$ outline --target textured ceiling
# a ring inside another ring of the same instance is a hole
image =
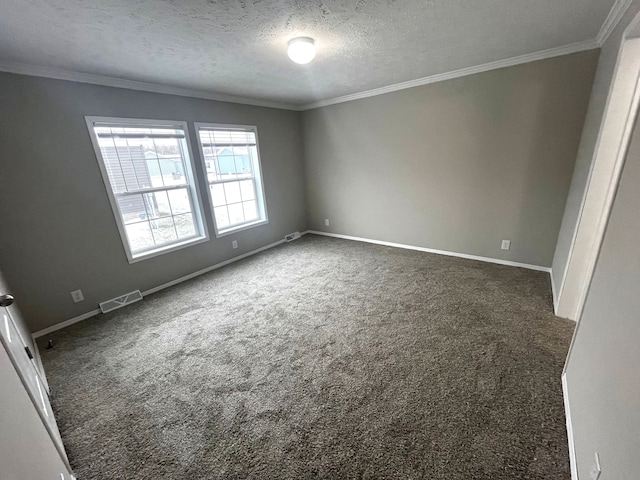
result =
[[[615,0],[396,0],[312,1],[294,0],[0,0],[0,61],[35,65],[294,104],[304,104],[592,39],[596,37]],[[318,51],[315,61],[305,66],[295,64],[286,57],[286,44],[290,38],[301,35],[314,37]]]

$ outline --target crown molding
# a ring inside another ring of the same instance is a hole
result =
[[[303,111],[375,96],[397,91],[498,69],[593,49],[600,48],[615,29],[633,0],[616,0],[604,22],[596,38],[580,42],[474,66],[394,84],[378,88],[310,103],[301,105],[222,94],[200,90],[91,74],[35,65],[6,62],[0,62],[0,71],[19,74],[57,79],[105,86],[212,100],[263,107],[299,111]]]
[[[599,47],[603,45],[614,30],[631,4],[632,0],[616,0],[602,26],[595,40],[599,43]]]
[[[379,95],[405,89],[434,83],[498,69],[569,54],[599,48],[600,44],[594,39],[523,55],[444,73],[438,74],[357,93],[311,103],[299,107],[300,110],[307,110],[355,100]]]
[[[100,75],[91,74],[35,65],[7,62],[0,62],[0,71],[4,72],[84,83],[118,88],[189,97],[263,107],[291,110],[299,110],[296,105],[273,101],[261,100],[238,96],[228,95],[193,89],[125,79]]]

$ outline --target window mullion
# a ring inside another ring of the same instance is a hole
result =
[[[180,189],[188,189],[188,185],[171,185],[169,186],[157,187],[132,191],[130,191],[114,194],[117,197],[123,197],[140,194],[147,193],[154,193],[158,192],[175,190]]]
[[[239,181],[246,180],[252,180],[255,178],[252,176],[250,177],[235,179],[229,179],[214,181],[209,181],[209,184],[212,185],[217,184],[221,184]]]

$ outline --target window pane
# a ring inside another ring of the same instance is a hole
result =
[[[117,201],[121,215],[125,224],[136,223],[147,219],[147,212],[145,206],[144,200],[142,195],[130,195],[122,197],[117,197]]]
[[[232,151],[226,148],[216,156],[217,166],[219,168],[218,172],[221,179],[228,179],[236,177],[236,169],[235,160]]]
[[[148,217],[150,219],[171,216],[171,211],[168,196],[166,191],[161,191],[150,193],[143,195],[144,200]]]
[[[151,232],[149,222],[145,221],[126,225],[125,227],[131,251],[134,253],[141,250],[154,246],[154,239]]]
[[[164,185],[162,178],[159,161],[156,156],[154,152],[146,152],[145,156],[146,158],[146,163],[150,178],[151,185],[154,187],[163,187]]]
[[[211,193],[213,205],[215,207],[227,204],[226,203],[223,184],[215,184],[210,186]]]
[[[152,220],[148,223],[150,223],[153,235],[156,245],[160,245],[169,242],[177,240],[177,236],[176,231],[172,217],[159,218],[161,219]]]
[[[243,202],[244,213],[246,221],[251,221],[259,219],[257,207],[255,200],[251,200],[253,201]]]
[[[218,143],[231,143],[231,135],[229,131],[222,130],[215,130],[217,131],[210,132],[213,142]]]
[[[174,217],[175,224],[178,238],[182,239],[191,237],[196,235],[196,229],[194,224],[194,220],[192,214],[188,213],[188,214],[179,215]]]
[[[210,183],[219,179],[217,173],[216,160],[213,154],[205,154],[205,166],[207,174],[207,179]]]
[[[236,173],[241,176],[251,176],[252,169],[251,166],[251,159],[249,155],[248,148],[244,147],[233,147],[234,155],[236,166]]]
[[[245,221],[244,216],[242,205],[241,203],[234,204],[228,205],[229,216],[229,220],[231,225],[242,223]]]
[[[113,192],[134,191],[152,186],[142,146],[138,145],[129,145],[128,139],[120,138],[110,138],[101,144],[101,151],[107,171],[113,173],[110,179],[113,183],[111,184]]]
[[[122,127],[114,128],[96,127],[96,132],[99,136],[99,145],[115,192],[128,191],[134,191],[146,188],[188,184],[185,175],[184,132],[175,129]]]
[[[157,153],[161,172],[164,185],[182,185],[186,184],[185,172],[181,153],[177,140],[171,139],[170,141],[164,140],[156,142],[156,149],[161,149],[164,153]]]
[[[229,218],[226,205],[221,207],[214,208],[215,221],[219,229],[222,229],[229,226]]]
[[[180,214],[187,213],[192,211],[191,206],[191,202],[189,193],[187,189],[183,189],[171,190],[167,192],[169,199],[172,213],[175,215]]]
[[[254,182],[251,180],[245,180],[240,182],[240,186],[241,190],[242,200],[251,200],[255,198]]]
[[[265,210],[262,197],[258,194],[262,192],[260,182],[259,153],[257,149],[257,136],[253,129],[237,126],[217,126],[198,125],[198,133],[206,170],[210,185],[210,195],[218,231],[231,230],[244,224],[260,220]],[[223,182],[218,184],[212,182]]]
[[[112,190],[115,193],[119,193],[126,192],[127,190],[123,171],[116,154],[116,149],[113,145],[113,139],[109,139],[111,144],[107,146],[106,141],[101,147],[101,153],[103,160],[104,158],[103,164],[107,172]]]
[[[226,197],[226,203],[229,204],[240,202],[242,201],[240,194],[240,189],[239,182],[229,182],[224,184],[225,193]]]
[[[200,229],[202,222],[200,205],[194,202],[196,186],[189,183],[193,176],[189,155],[187,133],[182,126],[143,121],[139,124],[130,124],[130,119],[93,119],[92,141],[99,150],[98,160],[101,164],[105,182],[114,193],[118,209],[116,213],[124,225],[126,234],[122,240],[129,243],[129,251],[141,253],[156,246],[168,247],[182,239],[203,235]],[[159,190],[150,193],[151,188]],[[171,191],[163,188],[172,187]],[[211,149],[210,156],[214,153]]]

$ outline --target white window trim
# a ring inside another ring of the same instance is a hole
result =
[[[190,246],[208,241],[210,237],[207,224],[204,217],[202,197],[195,167],[195,163],[187,122],[183,121],[161,120],[141,119],[117,117],[85,116],[85,120],[105,187],[116,223],[128,261],[130,264],[182,249]],[[190,171],[185,173],[188,178],[194,201],[193,208],[198,210],[194,214],[200,234],[192,238],[179,242],[153,248],[136,254],[132,253],[117,201],[110,182],[94,128],[95,123],[131,124],[132,127],[142,125],[170,127],[174,126],[183,129],[189,157]]]
[[[207,197],[209,201],[216,239],[222,237],[269,223],[266,198],[264,190],[264,178],[261,160],[261,156],[257,126],[252,125],[227,124],[200,122],[194,122],[195,129],[204,178],[207,188]],[[213,205],[213,201],[210,190],[210,183],[207,173],[204,151],[199,132],[200,128],[211,129],[219,129],[223,130],[236,129],[254,132],[256,140],[257,161],[259,176],[259,181],[256,186],[256,192],[261,200],[261,207],[264,213],[264,218],[254,222],[242,224],[219,231],[215,217],[215,213]]]

